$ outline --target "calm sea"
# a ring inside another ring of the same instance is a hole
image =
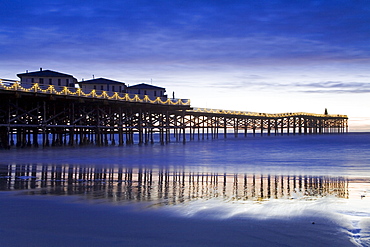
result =
[[[349,134],[262,136],[234,138],[231,134],[228,138],[197,140],[184,144],[174,142],[164,145],[157,144],[124,146],[60,148],[37,148],[2,150],[0,168],[0,191],[16,191],[31,194],[83,195],[88,199],[103,199],[109,202],[120,202],[145,201],[166,204],[170,203],[174,204],[192,200],[217,197],[229,200],[264,200],[293,197],[299,195],[313,198],[331,196],[351,198],[351,189],[360,183],[364,186],[360,189],[366,193],[369,187],[370,177],[370,133],[347,133]]]

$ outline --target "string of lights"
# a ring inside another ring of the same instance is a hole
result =
[[[17,81],[13,81],[0,79],[0,89],[15,91],[39,93],[72,96],[93,98],[102,99],[123,101],[155,104],[172,105],[190,105],[190,99],[169,99],[163,100],[159,97],[157,97],[153,100],[148,95],[144,95],[142,99],[138,94],[130,95],[126,93],[111,92],[103,91],[98,93],[95,89],[87,93],[83,92],[81,88],[60,87],[59,92],[53,85],[49,85],[46,89],[41,88],[39,84],[35,83],[29,88],[24,87]],[[291,113],[280,113],[274,114],[240,111],[216,109],[204,108],[193,108],[192,110],[188,110],[189,112],[210,113],[216,114],[235,115],[263,117],[273,118],[276,117],[287,117],[302,116],[323,117],[336,118],[334,117],[343,118],[348,118],[347,115],[319,114],[301,112]]]
[[[272,118],[277,117],[287,117],[302,116],[323,117],[336,118],[334,117],[344,118],[348,118],[347,115],[342,115],[336,114],[338,115],[331,114],[333,115],[325,114],[318,114],[301,112],[289,113],[282,113],[272,114],[264,113],[250,112],[244,111],[224,110],[219,109],[201,108],[196,108],[194,106],[192,110],[188,110],[189,112],[210,113],[216,114],[235,115],[251,116],[264,117]]]
[[[62,95],[82,97],[94,98],[112,100],[125,101],[132,102],[149,103],[153,104],[174,105],[190,105],[190,99],[170,99],[162,100],[159,96],[154,99],[150,99],[148,95],[144,95],[141,99],[137,94],[131,96],[126,93],[111,92],[103,91],[98,93],[95,89],[88,93],[83,92],[81,88],[59,87],[62,89],[58,91],[53,85],[49,85],[45,90],[37,83],[35,83],[29,88],[24,87],[17,81],[8,84],[6,80],[0,79],[0,89],[12,91],[16,91],[38,93],[49,94]]]

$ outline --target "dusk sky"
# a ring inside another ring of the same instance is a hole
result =
[[[174,90],[176,98],[190,98],[192,106],[271,113],[296,112],[323,113],[326,107],[330,114],[345,114],[349,116],[350,131],[370,131],[370,2],[357,0],[345,1],[338,0],[312,1],[223,1],[219,0],[207,1],[149,1],[135,0],[129,1],[33,0],[1,0],[0,5],[0,78],[17,79],[16,74],[43,68],[73,75],[80,81],[100,77],[121,81],[131,85],[143,82],[166,88],[170,97]]]

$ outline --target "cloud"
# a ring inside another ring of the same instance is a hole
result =
[[[318,82],[301,84],[297,84],[297,86],[307,87],[320,88],[330,88],[328,89],[335,88],[340,88],[344,89],[351,88],[370,88],[370,83],[358,82],[351,82],[333,81],[327,81],[323,82]]]
[[[330,67],[365,67],[370,65],[370,5],[347,1],[338,2],[333,0],[309,2],[283,1],[196,1],[149,1],[145,0],[98,2],[63,0],[49,1],[45,0],[33,1],[14,0],[0,2],[3,13],[0,17],[0,43],[3,59],[10,63],[35,65],[45,67],[56,65],[60,67],[76,67],[81,71],[94,70],[98,72],[104,71],[124,77],[139,72],[141,76],[181,76],[178,83],[196,85],[200,80],[202,85],[225,89],[282,90],[293,92],[324,93],[367,93],[370,87],[366,82],[334,81],[324,81],[310,75],[304,78],[305,82],[300,82],[296,78],[285,80],[286,76],[280,76],[287,71],[275,72],[280,68],[284,67],[290,70],[315,67],[324,70]],[[365,78],[370,76],[364,72],[361,76]],[[113,72],[120,68],[120,72]]]
[[[309,83],[299,84],[293,85],[297,88],[307,88],[304,90],[299,90],[297,91],[308,93],[369,93],[370,91],[370,83],[366,82],[356,82],[334,81],[326,81],[324,82],[319,82]]]
[[[298,92],[307,93],[315,93],[336,94],[344,93],[349,94],[347,93],[354,94],[359,94],[366,93],[370,93],[370,89],[362,89],[358,88],[360,89],[341,89],[323,90],[302,90]]]
[[[363,62],[370,63],[370,33],[368,29],[370,25],[370,11],[368,7],[354,3],[346,2],[339,4],[335,1],[326,1],[311,3],[296,3],[292,1],[253,2],[237,1],[228,2],[222,1],[189,1],[185,2],[175,1],[112,1],[108,4],[104,2],[68,1],[25,1],[15,0],[10,3],[6,0],[0,4],[4,12],[0,19],[1,36],[8,41],[2,44],[3,55],[7,57],[17,56],[26,59],[37,56],[47,60],[51,53],[71,61],[86,60],[105,64],[114,63],[153,63],[164,64],[169,63],[201,65],[206,64],[231,64],[235,66],[273,64],[285,64],[335,62]]]
[[[335,81],[311,82],[310,83],[304,82],[298,82],[284,83],[273,81],[272,79],[256,77],[255,81],[253,77],[249,80],[231,80],[223,82],[212,82],[211,86],[216,88],[234,90],[249,90],[272,91],[296,92],[303,93],[335,94],[342,93],[352,93],[356,94],[361,93],[370,93],[370,82],[357,82]]]

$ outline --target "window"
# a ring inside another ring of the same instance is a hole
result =
[[[144,91],[144,95],[147,95],[147,91],[145,89]]]
[[[154,91],[154,96],[157,96],[157,91]]]
[[[61,86],[61,79],[58,79],[58,86]]]
[[[34,83],[34,78],[31,78],[31,82]]]
[[[96,85],[95,86],[94,84],[93,89],[96,90]]]
[[[42,78],[40,78],[39,81],[40,84],[44,84],[44,79]]]
[[[115,86],[112,86],[112,91],[115,91]]]
[[[140,88],[138,91],[138,94],[140,94]]]
[[[69,86],[69,79],[66,79],[66,86]]]
[[[52,79],[50,77],[49,81],[49,85],[52,85]]]
[[[104,90],[104,86],[102,84],[101,89],[102,90]]]

